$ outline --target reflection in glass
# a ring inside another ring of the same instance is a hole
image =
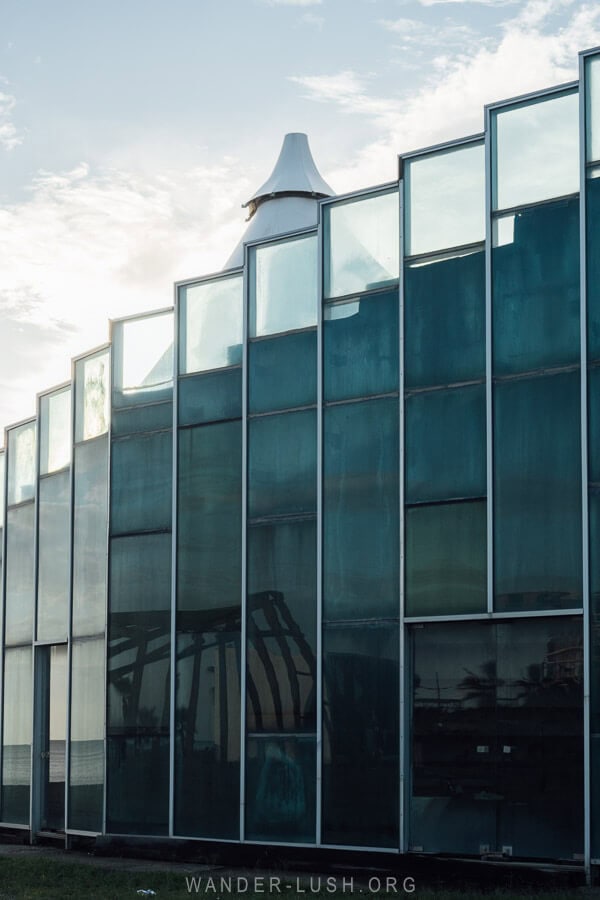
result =
[[[73,636],[79,636],[96,634],[104,631],[106,611],[107,555],[108,479],[108,436],[90,443],[82,444],[75,448],[74,462],[73,563]]]
[[[586,59],[586,131],[586,158],[588,162],[600,160],[600,55],[595,55]]]
[[[110,417],[109,400],[110,357],[109,351],[104,351],[99,354],[77,361],[75,369],[75,442],[85,441],[107,432]]]
[[[71,457],[71,390],[67,389],[57,393],[41,397],[40,422],[40,474],[51,473],[69,465]]]
[[[171,577],[171,533],[162,533],[158,534],[146,534],[112,538],[110,544],[110,615],[132,613],[134,618],[144,614],[149,624],[152,620],[152,614],[170,609]]]
[[[292,514],[316,512],[316,413],[310,410],[251,419],[249,423],[248,512],[250,517],[281,514]]]
[[[36,464],[35,460],[36,440],[36,423],[33,421],[8,431],[8,481],[7,502],[8,506],[29,500],[34,497]]]
[[[399,269],[399,209],[398,192],[394,191],[323,206],[325,234],[324,263],[324,297],[331,298],[357,293],[398,280]]]
[[[111,448],[111,534],[121,534],[171,528],[172,437],[169,431],[131,437],[113,441]]]
[[[34,579],[34,538],[35,524],[34,503],[29,503],[16,509],[9,510],[7,514],[6,529],[6,541],[5,636],[6,644],[13,644],[32,641],[33,635]]]
[[[179,378],[178,388],[179,426],[208,423],[242,417],[242,372],[241,367]]]
[[[317,337],[316,330],[299,332],[251,342],[248,348],[248,406],[250,414],[315,404],[317,392]]]
[[[241,276],[233,276],[179,287],[179,369],[180,373],[191,373],[242,364],[242,322],[243,284]]]
[[[600,218],[600,168],[593,168],[588,174],[586,181],[586,254],[587,269],[586,273],[587,305],[587,326],[588,358],[589,362],[600,360],[600,229],[596,226]]]
[[[249,308],[249,333],[251,337],[272,334],[317,325],[317,239],[315,234],[294,239],[267,244],[250,249],[249,276],[250,281]]]
[[[110,733],[107,740],[107,788],[106,792],[107,820],[106,828],[108,833],[132,835],[139,834],[156,836],[168,834],[169,795],[169,780],[166,774],[169,770],[169,736],[150,732],[141,731],[133,736]]]
[[[405,253],[409,256],[482,241],[485,237],[485,167],[484,144],[480,143],[466,145],[441,152],[407,160],[405,164]]]
[[[134,402],[146,402],[156,399],[161,389],[167,389],[172,385],[173,373],[173,312],[166,312],[114,323],[113,340],[113,369],[114,373],[113,398],[115,405],[129,405]]]
[[[72,646],[70,753],[69,767],[70,771],[68,824],[70,828],[91,831],[102,831],[102,819],[104,764],[105,643],[103,638],[85,641],[75,641]]]
[[[37,616],[37,640],[66,640],[68,627],[69,596],[70,588],[70,472],[66,470],[59,473],[40,480],[39,489],[38,579]]]
[[[29,824],[30,781],[31,775],[32,707],[32,647],[21,647],[6,650],[4,660],[4,696],[11,698],[10,702],[4,702],[2,764],[2,809],[1,818],[4,823]]]
[[[493,209],[506,209],[519,205],[532,203],[577,192],[579,188],[578,95],[577,90],[550,97],[530,101],[493,113]]]

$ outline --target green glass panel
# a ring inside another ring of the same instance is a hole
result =
[[[413,507],[406,510],[406,615],[413,616],[461,614],[486,612],[487,607],[487,548],[486,501],[477,502],[442,504]]]
[[[316,741],[314,735],[290,735],[283,737],[278,736],[252,737],[247,739],[246,762],[246,839],[273,842],[313,843],[315,839],[316,753]]]
[[[231,630],[232,622],[229,616],[217,617],[213,621],[214,630],[181,634],[177,638],[177,723],[175,751],[175,832],[180,835],[230,839],[239,839],[240,725],[240,646],[239,615],[236,630]]]
[[[151,623],[153,613],[170,611],[171,579],[171,547],[172,539],[170,533],[159,533],[128,536],[110,539],[110,617],[113,624],[121,620],[132,623],[138,620]]]
[[[69,388],[56,393],[43,396],[40,400],[40,474],[45,474],[57,471],[69,464],[71,459],[71,390]]]
[[[36,463],[36,423],[33,421],[8,431],[8,461],[7,502],[8,506],[33,499],[35,491]]]
[[[596,734],[600,741],[600,693],[598,689],[600,674],[600,491],[596,488],[591,488],[589,495],[590,587],[590,654],[591,676],[591,694],[590,698],[591,720],[590,726],[592,734]],[[597,825],[600,830],[600,805],[596,813]]]
[[[256,413],[316,404],[317,384],[317,331],[306,331],[274,338],[254,341],[249,344],[248,380],[249,396],[249,413]]]
[[[486,494],[486,401],[484,384],[453,389],[420,393],[406,397],[406,503],[480,496]]]
[[[406,266],[404,271],[405,293],[404,303],[405,331],[404,362],[406,387],[422,387],[448,384],[483,377],[485,373],[485,253],[481,250],[470,253],[436,258]]]
[[[269,515],[316,512],[316,413],[309,410],[252,419],[249,424],[248,513],[251,518]]]
[[[33,714],[32,707],[32,647],[19,647],[6,650],[4,658],[4,698],[2,764],[2,822],[28,825],[30,811],[31,751]]]
[[[172,489],[172,434],[168,432],[158,432],[148,435],[137,436],[113,441],[111,449],[111,534],[118,534],[171,528]]]
[[[318,291],[317,260],[317,239],[315,234],[283,241],[275,242],[251,248],[249,252],[249,333],[251,337],[273,334],[295,329],[317,325]]]
[[[399,499],[398,472],[398,399],[381,399],[367,402],[339,405],[325,410],[324,426],[324,619],[358,619],[398,615]]]
[[[34,582],[34,553],[35,511],[33,502],[8,511],[6,525],[6,545],[5,628],[5,643],[10,644],[31,642],[33,635]]]
[[[324,843],[354,846],[398,847],[399,777],[399,677],[398,668],[399,638],[397,625],[357,626],[327,626],[323,633],[324,662],[322,839]]]
[[[194,631],[212,630],[206,623],[205,611],[219,609],[239,610],[241,599],[242,468],[242,427],[239,421],[181,430],[179,434],[178,493],[178,537],[177,560],[178,610],[188,612],[187,625]]]
[[[326,400],[339,400],[390,392],[398,389],[399,378],[398,355],[399,351],[398,336],[399,298],[397,289],[379,294],[357,298],[347,303],[326,305],[324,309],[324,395]]]
[[[75,367],[75,438],[76,442],[88,440],[107,432],[110,419],[110,355],[108,350],[77,361]]]
[[[120,615],[110,615],[109,620],[108,678],[108,729],[110,735],[131,737],[160,734],[168,735],[169,726],[170,662],[169,615],[139,612]]]
[[[180,286],[178,290],[179,308],[179,372],[184,373],[204,371],[241,364],[242,356],[243,282],[241,275],[193,284]]]
[[[37,628],[37,640],[66,640],[68,629],[70,582],[70,471],[66,470],[40,480],[38,500],[39,504]]]
[[[247,666],[247,728],[249,732],[314,732],[316,727],[316,686],[316,589],[317,585],[316,542],[316,521],[310,520],[254,526],[248,530]]]
[[[586,275],[587,291],[588,356],[589,360],[600,360],[600,230],[597,225],[600,220],[600,170],[595,170],[595,177],[588,178],[586,182],[587,198],[586,214],[587,218],[586,237],[587,237],[586,250],[587,271]]]
[[[178,387],[179,425],[192,425],[237,418],[242,416],[242,368],[233,368],[222,371],[180,378]]]
[[[74,458],[74,472],[73,581],[73,636],[98,634],[104,631],[106,615],[107,569],[108,472],[108,436],[76,446]]]
[[[107,741],[107,832],[115,834],[158,836],[168,834],[169,799],[169,737],[148,733],[130,737],[111,735]]]
[[[71,662],[71,716],[69,762],[69,803],[68,828],[100,832],[102,828],[104,769],[105,664],[106,660],[105,642],[103,638],[73,642]]]
[[[493,277],[493,349],[494,373],[498,375],[528,371],[543,367],[559,366],[578,362],[580,354],[579,245],[579,201],[575,198],[524,210],[497,223],[497,234],[492,255]]]
[[[580,402],[580,380],[578,372],[545,377],[515,380],[496,384],[494,398],[494,495],[495,605],[498,611],[579,607],[582,601]]]
[[[117,437],[123,435],[166,429],[172,427],[173,419],[173,403],[169,400],[168,402],[154,403],[123,409],[113,409],[111,428],[112,436]]]

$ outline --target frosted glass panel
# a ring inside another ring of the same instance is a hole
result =
[[[2,821],[19,824],[29,824],[29,812],[31,761],[32,717],[32,652],[30,647],[7,649],[4,664],[4,694],[12,700],[4,705],[4,720],[2,766]]]
[[[325,297],[330,298],[359,292],[397,280],[399,271],[399,216],[398,193],[396,191],[324,207],[325,239]]]
[[[483,142],[408,161],[406,165],[405,186],[406,212],[406,255],[414,255],[458,246],[485,240],[485,163]]]
[[[5,489],[5,456],[3,452],[0,452],[0,528],[2,528],[4,524]]]
[[[71,458],[71,390],[67,389],[41,398],[40,442],[40,473],[45,474],[56,471],[68,465]]]
[[[173,375],[173,313],[167,313],[124,321],[116,324],[113,341],[115,389],[129,395],[129,401],[135,398],[142,402],[146,399],[143,393],[147,391],[153,393],[152,388],[171,385]]]
[[[109,418],[109,380],[110,366],[109,351],[98,354],[78,361],[76,365],[76,384],[75,388],[76,404],[76,415],[75,438],[77,442],[90,439],[102,434],[108,430]]]
[[[241,275],[197,284],[180,286],[179,293],[180,326],[179,373],[197,372],[241,364],[242,351],[243,284]]]
[[[262,246],[251,251],[250,262],[250,336],[261,336],[316,325],[317,319],[317,236],[310,236]]]
[[[600,161],[600,54],[586,60],[586,112],[587,138],[586,157],[588,161]]]
[[[504,209],[573,193],[579,189],[579,159],[578,93],[574,92],[515,106],[497,113],[494,118],[493,141],[494,162],[493,168],[494,209]]]
[[[8,434],[8,447],[9,451],[8,462],[8,494],[7,505],[19,503],[33,498],[35,487],[35,452],[36,422],[31,422],[11,430]]]

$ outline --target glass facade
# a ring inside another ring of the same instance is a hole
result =
[[[60,834],[112,835],[330,847],[590,864],[600,857],[600,235],[600,51],[582,56],[582,83],[486,108],[486,134],[401,157],[398,182],[348,196],[320,200],[319,226],[248,244],[243,268],[176,284],[175,307],[112,322],[111,344],[74,360],[71,382],[39,396],[36,418],[8,427],[0,457],[0,583],[3,613],[0,825]]]

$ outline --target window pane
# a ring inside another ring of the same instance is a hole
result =
[[[147,626],[165,622],[164,613],[170,610],[171,580],[171,533],[162,534],[149,534],[112,538],[110,546],[110,608],[111,622],[116,622],[115,615],[127,621],[143,620]]]
[[[493,275],[493,353],[495,374],[506,374],[579,362],[580,351],[579,244],[579,201],[575,199],[524,210],[506,219],[511,227],[507,233],[503,226],[492,253]]]
[[[172,484],[172,436],[169,431],[117,440],[112,442],[111,519],[111,534],[138,532],[171,528]]]
[[[586,274],[588,330],[587,336],[589,361],[600,360],[600,230],[597,223],[600,219],[600,169],[593,169],[586,181],[586,192],[587,196],[586,209],[586,254],[587,270]]]
[[[113,338],[113,405],[120,406],[155,401],[163,396],[168,397],[171,393],[173,374],[173,312],[160,314],[114,323]]]
[[[239,608],[241,601],[242,459],[242,429],[240,421],[182,430],[179,434],[178,567],[177,575],[178,595],[178,609],[198,613],[197,619],[187,618],[188,626],[198,632],[206,630],[204,611],[225,608]]]
[[[36,451],[36,422],[30,422],[8,432],[8,487],[7,506],[32,499],[35,491]]]
[[[242,372],[241,367],[224,371],[180,378],[178,386],[179,425],[192,425],[242,417]]]
[[[238,614],[237,630],[231,630],[232,623],[229,617],[214,620],[215,630],[179,635],[177,639],[177,719],[178,725],[175,749],[175,832],[180,835],[232,839],[239,839],[240,723],[240,639]]]
[[[398,191],[364,197],[323,207],[325,234],[324,263],[325,282],[324,291],[326,299],[360,292],[397,280],[399,270],[399,210]]]
[[[251,342],[248,349],[249,355],[248,371],[249,387],[249,412],[255,413],[315,404],[317,391],[317,335],[315,331],[297,333]]]
[[[0,528],[4,527],[5,509],[5,453],[0,451]]]
[[[248,642],[247,729],[251,732],[286,732],[316,731],[315,694],[316,660],[316,524],[314,520],[251,527],[248,534]]]
[[[586,59],[586,114],[587,136],[586,159],[590,161],[600,160],[600,54]]]
[[[390,392],[398,389],[399,374],[398,359],[399,346],[398,340],[399,297],[397,289],[344,303],[324,306],[324,394],[326,400],[339,400]]]
[[[249,424],[249,466],[248,513],[250,517],[316,512],[316,413],[310,410],[252,419]]]
[[[11,701],[4,703],[4,719],[2,766],[2,822],[29,825],[32,724],[32,654],[31,647],[6,649],[4,661],[4,696]]]
[[[397,626],[369,627],[362,624],[354,626],[328,626],[324,630],[323,793],[323,842],[355,846],[398,847],[399,769],[398,760],[399,732],[398,652],[399,642]]]
[[[313,235],[265,245],[250,249],[249,271],[250,285],[249,333],[251,337],[272,334],[317,324],[317,238]]]
[[[246,839],[279,842],[313,843],[315,839],[316,747],[315,737],[310,735],[289,735],[284,737],[254,737],[247,740],[246,769]]]
[[[404,269],[405,291],[404,307],[405,323],[405,344],[404,349],[405,385],[409,387],[442,385],[483,377],[485,373],[485,255],[484,250],[465,254],[442,257],[408,265]]]
[[[152,403],[121,409],[114,409],[112,413],[111,434],[113,438],[123,435],[170,429],[173,423],[173,404],[171,399],[165,402]]]
[[[579,190],[579,126],[578,95],[577,91],[527,102],[493,114],[493,149],[495,164],[493,168],[494,209],[504,209],[573,193]]]
[[[483,143],[477,143],[406,161],[405,188],[406,255],[420,254],[481,241],[485,239],[485,160]]]
[[[55,394],[45,396],[41,398],[40,445],[40,475],[56,471],[68,465],[71,459],[71,390],[67,389]]]
[[[477,502],[441,504],[413,507],[406,510],[406,616],[445,615],[485,612],[487,608],[487,548],[486,501]]]
[[[70,582],[70,472],[66,470],[52,476],[40,480],[39,489],[38,581],[37,640],[67,640]]]
[[[77,361],[75,369],[75,398],[76,402],[75,421],[75,438],[77,442],[93,438],[107,431],[110,418],[109,395],[110,355],[107,350],[99,354]]]
[[[31,642],[33,635],[34,578],[34,542],[35,520],[34,504],[30,503],[17,509],[9,510],[7,514],[6,531],[6,554],[5,637],[6,643],[13,643]]]
[[[107,832],[117,834],[168,835],[169,777],[169,737],[141,730],[136,736],[110,735],[107,741]]]
[[[494,458],[494,499],[495,583],[496,609],[503,611],[579,607],[582,601],[581,521],[580,380],[578,372],[547,377],[509,381],[495,385]]]
[[[486,408],[485,385],[474,385],[466,387],[426,392],[411,395],[406,398],[406,503],[481,496],[486,495]]]
[[[184,373],[196,372],[241,364],[242,356],[242,330],[243,284],[241,275],[197,284],[180,286],[178,290],[180,323],[180,355],[179,372]]]
[[[72,646],[71,715],[69,768],[70,772],[69,793],[69,810],[68,823],[70,828],[92,831],[102,831],[103,786],[104,780],[104,720],[105,698],[105,640],[101,638],[89,641],[75,641]]]
[[[75,448],[74,460],[73,592],[73,635],[78,636],[97,634],[104,631],[106,611],[108,486],[108,436]]]
[[[398,507],[398,399],[384,399],[367,402],[335,406],[325,410],[324,439],[324,619],[366,618],[398,615]]]

